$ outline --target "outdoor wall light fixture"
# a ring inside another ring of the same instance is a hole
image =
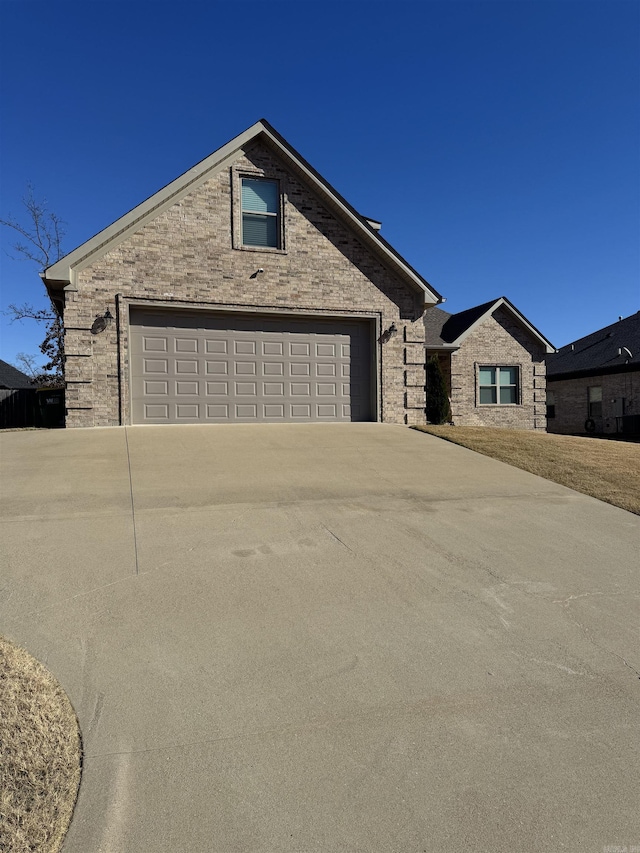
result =
[[[258,270],[251,274],[250,278],[253,279],[257,278],[259,274],[265,273],[263,268],[259,268]]]
[[[394,337],[398,334],[398,330],[395,324],[396,323],[392,323],[390,327],[385,331],[381,335],[379,340],[382,344],[387,343],[390,339]]]
[[[114,319],[108,307],[103,315],[98,315],[94,321],[91,328],[91,333],[95,335],[105,331],[112,323]]]

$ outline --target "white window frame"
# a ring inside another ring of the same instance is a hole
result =
[[[271,174],[262,170],[247,168],[237,168],[233,166],[230,168],[232,220],[231,237],[232,247],[237,250],[245,252],[255,252],[271,254],[287,254],[285,236],[286,192],[286,180],[284,176]],[[244,245],[243,239],[242,179],[257,180],[265,180],[276,184],[278,189],[277,235],[278,247],[266,246]]]
[[[478,364],[477,373],[477,404],[482,407],[489,406],[517,406],[521,405],[521,369],[519,365]],[[500,400],[500,388],[508,388],[515,388],[516,402],[502,403]],[[500,370],[516,370],[516,383],[500,384]],[[496,402],[490,402],[486,403],[481,401],[481,389],[494,388],[496,393]],[[480,382],[480,375],[482,370],[491,370],[495,371],[495,382],[488,384]]]

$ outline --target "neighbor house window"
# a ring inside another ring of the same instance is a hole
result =
[[[479,371],[479,402],[482,406],[486,404],[501,405],[510,405],[517,404],[519,399],[519,369],[515,367],[498,367],[480,366]]]
[[[246,246],[260,247],[279,248],[279,187],[276,181],[248,178],[242,178],[241,196],[242,202],[242,244]]]
[[[602,417],[602,386],[592,386],[588,388],[588,417],[591,418]]]
[[[546,415],[548,419],[555,418],[555,392],[547,390],[546,393]]]

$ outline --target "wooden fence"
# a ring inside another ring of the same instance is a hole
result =
[[[22,389],[16,390],[0,389],[0,429],[35,427],[47,427],[52,428],[64,426],[64,389]]]

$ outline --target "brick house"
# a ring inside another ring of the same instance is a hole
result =
[[[430,308],[424,315],[426,356],[437,355],[449,394],[453,424],[463,426],[486,426],[544,430],[546,426],[545,395],[545,356],[555,349],[504,296],[453,315],[437,307]]]
[[[66,426],[77,427],[138,424],[369,420],[403,424],[425,422],[424,309],[441,301],[439,294],[379,235],[380,224],[356,212],[267,122],[261,120],[44,272],[44,283],[65,318]]]
[[[640,311],[563,347],[547,357],[548,432],[568,434],[583,433],[640,435]]]

